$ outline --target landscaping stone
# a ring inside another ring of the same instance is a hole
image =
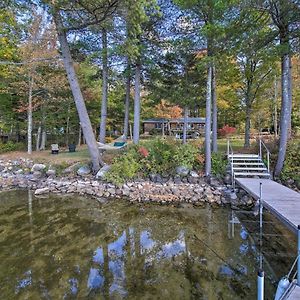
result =
[[[111,166],[110,165],[106,165],[104,166],[97,172],[96,177],[97,180],[103,180],[105,176],[106,173],[110,170]]]
[[[41,195],[49,193],[49,191],[50,191],[48,187],[44,187],[46,188],[41,188],[36,190],[34,194],[34,195],[38,196],[36,195]]]
[[[49,169],[46,173],[47,176],[55,176],[56,175],[56,171],[53,169]]]
[[[46,165],[42,164],[34,164],[31,169],[31,172],[42,171],[46,168]]]
[[[188,175],[190,171],[187,167],[183,166],[180,166],[176,167],[176,174],[183,177]]]
[[[87,165],[80,167],[77,171],[77,175],[81,176],[85,176],[89,175],[92,171],[90,167]]]
[[[189,172],[191,177],[195,178],[199,178],[200,177],[198,173],[192,170],[192,171]]]

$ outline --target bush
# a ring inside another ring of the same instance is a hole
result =
[[[221,137],[226,137],[235,133],[236,132],[236,128],[235,127],[231,127],[227,125],[225,125],[220,129],[219,128],[218,132]]]
[[[147,141],[138,146],[133,146],[129,148],[127,152],[116,158],[113,162],[112,167],[105,177],[107,180],[117,184],[121,184],[128,180],[139,176],[144,177],[150,174],[159,174],[165,176],[169,176],[175,174],[176,167],[180,166],[184,166],[190,169],[198,169],[203,166],[203,161],[198,149],[195,145],[189,144],[182,145],[177,142],[156,139],[151,141]]]
[[[300,158],[299,160],[300,154],[300,142],[298,141],[296,142],[294,141],[289,143],[287,150],[286,157],[281,175],[281,180],[282,178],[285,182],[287,179],[292,179],[298,182],[300,182]]]
[[[12,151],[16,151],[23,150],[24,148],[24,144],[20,143],[15,143],[11,141],[6,142],[8,143],[0,143],[0,153],[3,153]]]
[[[137,176],[140,169],[139,158],[139,156],[136,150],[136,147],[131,147],[127,152],[122,155],[115,158],[112,165],[111,169],[105,175],[105,179],[115,184],[119,185],[123,184],[126,180],[135,178]]]
[[[212,156],[212,174],[218,177],[223,177],[226,173],[226,168],[228,164],[227,158],[223,156],[225,155],[221,153],[213,153]]]

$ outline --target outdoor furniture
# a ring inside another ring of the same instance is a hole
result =
[[[127,145],[126,138],[123,136],[122,136],[109,143],[110,144],[105,144],[98,142],[97,142],[99,150],[102,152],[106,151],[107,150],[119,150],[125,148]]]
[[[51,144],[51,154],[58,154],[59,152],[59,148],[58,144]]]
[[[70,152],[76,152],[76,145],[74,144],[70,144],[68,145],[69,151]]]

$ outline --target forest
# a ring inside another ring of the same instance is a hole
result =
[[[141,121],[151,118],[205,117],[205,175],[211,175],[211,152],[217,152],[218,137],[229,130],[243,136],[243,147],[249,148],[253,136],[266,132],[274,137],[277,147],[275,175],[279,175],[283,167],[289,141],[299,139],[300,123],[300,3],[296,0],[247,0],[77,0],[69,1],[59,0],[1,0],[0,8],[0,148],[5,150],[25,150],[29,153],[48,149],[53,142],[63,146],[85,142],[87,145],[95,172],[104,164],[96,142],[105,143],[122,134],[127,137],[132,135],[133,144],[139,144],[142,131]],[[187,139],[183,133],[183,143]]]

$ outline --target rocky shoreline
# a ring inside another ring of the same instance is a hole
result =
[[[58,194],[76,194],[89,196],[100,200],[104,198],[113,198],[117,199],[124,198],[132,202],[150,202],[164,204],[189,203],[195,206],[202,206],[206,204],[217,206],[231,205],[232,207],[249,206],[253,206],[254,202],[252,198],[244,194],[239,197],[229,186],[213,178],[210,184],[206,183],[205,179],[194,172],[188,176],[164,178],[158,175],[152,176],[147,180],[139,180],[132,182],[128,182],[120,186],[115,185],[104,181],[98,176],[94,176],[88,172],[80,172],[80,168],[87,171],[87,166],[81,167],[74,172],[74,166],[69,167],[62,171],[58,177],[55,169],[44,164],[34,164],[32,161],[24,159],[11,161],[0,161],[0,191],[4,191],[16,189],[31,189],[35,191],[35,195],[39,196],[51,193]]]

